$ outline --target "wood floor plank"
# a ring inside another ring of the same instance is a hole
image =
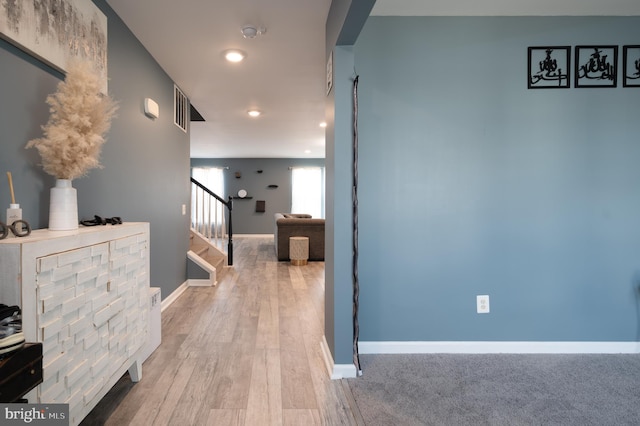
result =
[[[303,275],[302,268],[307,266],[293,266],[289,268],[290,279],[291,283],[293,289],[306,289],[306,283]]]
[[[241,303],[236,299],[207,301],[207,293],[202,293],[199,299],[188,310],[194,311],[198,312],[197,319],[192,320],[188,336],[180,347],[181,353],[196,353],[201,350],[201,346],[212,340],[220,342],[226,342],[231,341],[237,323],[233,317],[238,315],[237,309],[234,309],[233,303]],[[224,316],[230,317],[229,321],[221,322],[220,318]],[[207,304],[206,309],[202,309],[201,304]]]
[[[291,283],[289,269],[289,265],[281,263],[278,265],[277,278],[277,282],[275,283],[278,287],[278,292],[279,310],[280,316],[286,316],[291,317],[297,315],[297,308],[295,296]]]
[[[282,424],[282,400],[281,377],[280,355],[278,349],[263,349],[261,350],[256,350],[252,371],[251,384],[247,409],[246,412],[246,424],[265,425],[272,425],[276,426]]]
[[[225,348],[219,352],[220,358],[219,364],[215,372],[207,393],[206,403],[210,409],[246,409],[249,392],[253,359],[253,350],[249,351],[246,345],[233,343],[225,344]]]
[[[307,336],[312,335],[314,339],[320,340],[323,334],[323,324],[320,319],[323,318],[323,310],[318,308],[310,299],[309,291],[307,289],[303,290],[295,290],[296,303],[299,309],[298,318],[304,334]]]
[[[219,357],[213,353],[208,356],[194,359],[195,365],[193,374],[188,384],[185,388],[178,402],[178,403],[186,406],[190,404],[198,405],[190,408],[191,411],[198,411],[205,400],[211,383],[214,379],[216,369],[219,368]]]
[[[288,426],[295,426],[306,425],[304,426],[320,425],[322,424],[317,410],[311,409],[285,409],[283,415],[283,425]]]
[[[193,360],[188,359],[175,366],[176,369],[167,370],[160,378],[157,383],[158,388],[166,391],[164,392],[152,392],[145,397],[145,402],[136,413],[129,424],[136,425],[152,425],[156,426],[167,425],[174,409],[184,390],[190,380],[195,368],[196,364]]]
[[[245,287],[242,296],[242,303],[240,309],[240,314],[243,315],[254,316],[258,317],[259,313],[262,289],[265,286],[263,270],[262,268],[256,268],[255,271],[247,281],[242,283]]]
[[[216,300],[216,304],[219,308],[214,310],[214,314],[206,324],[200,335],[195,336],[192,340],[197,348],[199,342],[204,344],[205,342],[212,341],[226,343],[232,342],[238,325],[238,319],[240,316],[239,308],[242,302],[240,298],[236,297],[232,297],[222,300]]]
[[[356,426],[365,426],[365,422],[353,395],[348,383],[346,379],[340,379],[340,384],[346,399],[348,402]]]
[[[317,408],[317,403],[307,356],[304,344],[304,338],[301,326],[297,317],[280,317],[280,339],[282,347],[280,351],[280,355],[282,372],[282,401],[284,409],[292,409]]]
[[[194,425],[205,424],[208,420],[206,417],[199,414],[202,408],[202,401],[194,401],[190,402],[178,402],[175,407],[168,421],[167,425]]]
[[[208,415],[205,419],[199,419],[197,424],[202,424],[206,426],[242,426],[246,424],[248,425],[245,421],[246,410],[238,409],[211,409]]]
[[[316,337],[309,335],[305,335],[305,346],[310,367],[310,372],[311,378],[316,395],[318,410],[322,424],[334,425],[355,425],[357,422],[346,394],[343,387],[338,380],[331,380],[324,365],[324,361],[320,341]]]
[[[162,312],[162,344],[143,365],[143,378],[138,384],[132,384],[126,375],[84,421],[82,425],[174,425],[178,426],[207,425],[239,426],[286,425],[359,425],[351,410],[348,397],[339,381],[331,381],[327,372],[320,345],[324,331],[324,262],[310,262],[304,266],[295,266],[276,260],[272,236],[262,237],[237,237],[234,243],[234,266],[227,269],[216,287],[190,287],[174,302]]]
[[[258,326],[256,340],[256,348],[259,349],[265,348],[276,349],[280,347],[279,332],[279,319],[277,298],[267,296],[267,298],[261,301],[260,311],[258,321]]]

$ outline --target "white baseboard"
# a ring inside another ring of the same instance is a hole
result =
[[[358,342],[359,354],[417,354],[440,353],[476,354],[499,353],[528,354],[623,354],[633,354],[640,353],[640,342],[526,342],[517,342],[469,341],[465,342],[445,341],[432,342],[428,341],[416,341],[400,342],[389,341],[385,342]]]
[[[178,297],[184,293],[188,287],[189,285],[189,281],[186,281],[181,285],[163,300],[162,299],[161,306],[161,312],[162,312],[172,304]]]
[[[217,272],[215,267],[202,258],[197,254],[190,249],[187,253],[187,258],[189,259],[209,274],[209,279],[192,279],[188,280],[188,286],[217,286]]]
[[[185,292],[188,287],[206,286],[209,287],[218,283],[213,283],[213,285],[209,279],[191,279],[186,281],[175,290],[166,298],[161,302],[161,313],[167,308]]]
[[[188,279],[187,283],[189,287],[209,287],[216,286],[217,282],[212,283],[211,279]]]
[[[329,375],[331,380],[334,380],[346,378],[353,378],[357,377],[357,372],[356,368],[354,364],[334,364],[334,361],[325,336],[324,335],[320,343],[324,361]]]

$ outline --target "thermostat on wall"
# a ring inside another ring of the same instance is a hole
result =
[[[144,105],[145,114],[151,118],[155,119],[159,117],[159,107],[158,105],[153,99],[149,98],[145,98]]]

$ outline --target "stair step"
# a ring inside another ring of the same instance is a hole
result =
[[[187,254],[187,256],[197,264],[204,270],[213,271],[215,268],[214,264],[213,264],[206,259],[202,257],[201,257],[194,252],[190,250]]]
[[[204,257],[207,253],[209,251],[209,247],[205,246],[199,247],[195,246],[192,248],[192,252],[193,251],[201,257]]]
[[[207,255],[203,255],[205,256],[200,256],[202,259],[214,266],[215,266],[219,263],[223,263],[221,262],[225,259],[223,257],[213,256]]]
[[[228,268],[227,263],[227,257],[226,253],[210,240],[192,229],[190,233],[190,237],[189,250],[195,255],[211,267],[215,269],[215,275],[218,282]],[[205,264],[204,269],[208,268]]]

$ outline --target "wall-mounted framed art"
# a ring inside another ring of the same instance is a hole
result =
[[[617,87],[618,61],[618,46],[585,45],[585,46],[575,46],[575,88],[581,88],[598,87],[613,88]]]
[[[640,45],[625,45],[623,48],[623,87],[640,87]]]
[[[570,54],[571,46],[540,46],[538,47],[528,47],[528,89],[547,88],[570,88],[571,59]]]
[[[0,37],[61,72],[65,72],[69,62],[73,57],[91,61],[102,82],[102,92],[107,93],[107,18],[91,0],[42,0],[40,1],[5,1],[0,8]]]

